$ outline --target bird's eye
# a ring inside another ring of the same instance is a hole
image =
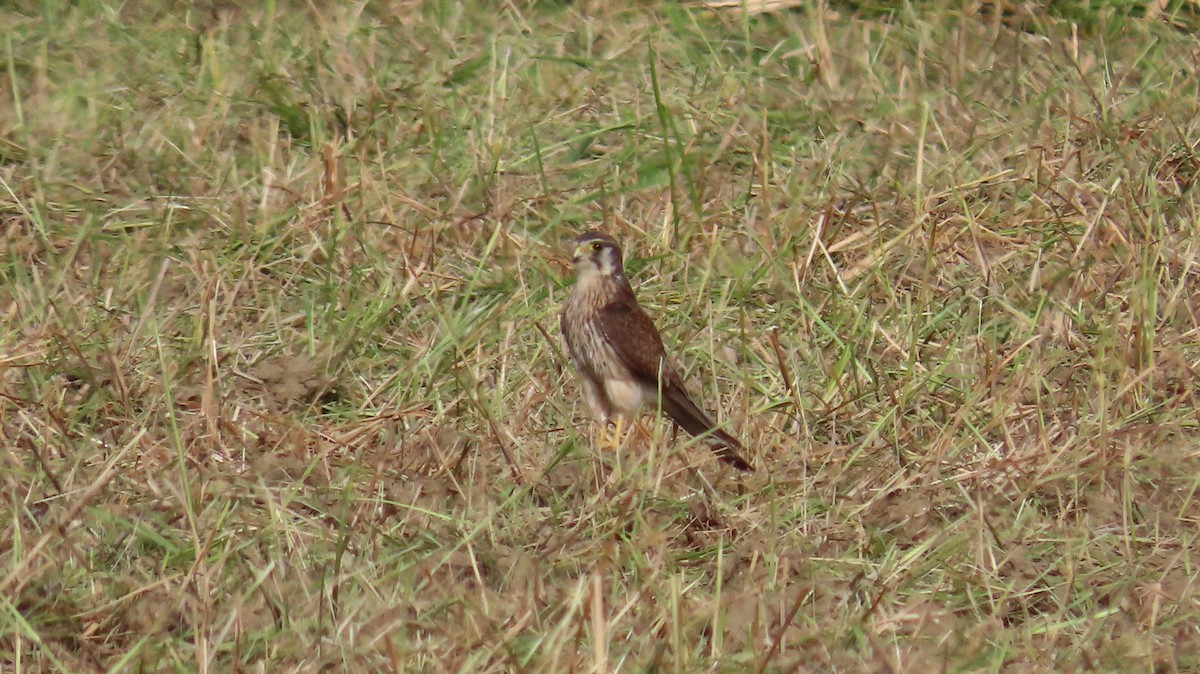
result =
[[[593,251],[600,251],[603,247],[601,242],[597,241],[592,243],[591,247]]]

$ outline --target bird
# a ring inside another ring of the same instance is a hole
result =
[[[736,437],[718,426],[708,414],[689,397],[682,378],[667,358],[663,341],[651,318],[638,303],[625,271],[622,250],[614,238],[598,230],[589,230],[575,238],[572,258],[576,279],[561,313],[561,330],[580,385],[583,400],[591,413],[602,425],[602,432],[610,421],[619,429],[626,423],[632,423],[644,406],[651,403],[676,424],[711,448],[719,459],[742,471],[752,471],[755,467],[745,458],[746,450]]]

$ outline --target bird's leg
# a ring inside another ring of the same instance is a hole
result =
[[[617,416],[617,431],[613,435],[613,444],[619,447],[625,444],[625,416]]]
[[[626,432],[626,421],[624,417],[619,415],[601,423],[597,439],[597,447],[601,449],[618,449],[624,443]],[[632,426],[636,430],[636,423]]]
[[[614,421],[613,429],[611,439],[611,448],[616,449],[620,447],[623,441],[625,419],[623,415],[618,415]]]
[[[605,419],[599,422],[599,427],[597,432],[595,446],[599,449],[614,449],[618,446],[617,437],[612,429],[616,422],[611,419]]]

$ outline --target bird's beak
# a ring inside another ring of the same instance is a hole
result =
[[[586,245],[579,245],[575,247],[572,257],[572,264],[578,264],[581,259],[585,256],[587,247]]]

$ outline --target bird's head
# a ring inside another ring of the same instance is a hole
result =
[[[623,274],[623,262],[621,250],[615,239],[608,235],[592,229],[577,237],[574,241],[572,260],[580,280],[595,276],[611,277]]]

